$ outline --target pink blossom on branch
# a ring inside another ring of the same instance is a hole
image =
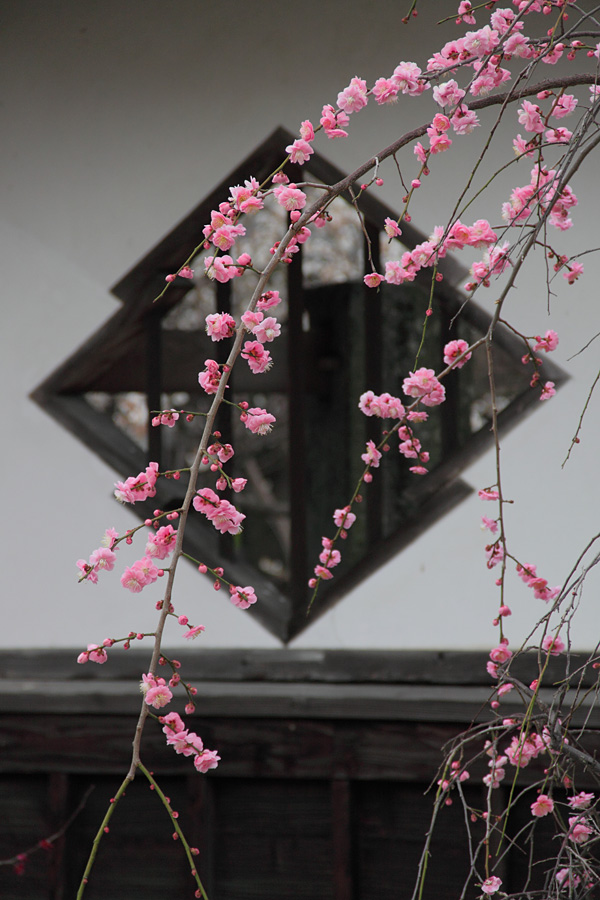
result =
[[[276,187],[273,192],[279,204],[287,211],[300,210],[306,205],[306,196],[302,190],[296,188],[295,184],[288,185],[281,185]]]
[[[314,153],[314,149],[307,140],[297,139],[291,144],[286,147],[286,153],[289,154],[291,162],[298,165],[303,165],[310,157]]]
[[[550,797],[544,794],[539,794],[536,800],[531,805],[531,812],[534,817],[543,817],[554,811],[554,802]]]
[[[448,366],[453,365],[454,368],[462,368],[471,357],[472,355],[469,351],[460,361],[456,362],[454,361],[468,350],[468,345],[466,341],[461,339],[451,341],[444,346],[444,361]]]
[[[217,313],[206,316],[206,334],[214,341],[219,341],[225,338],[229,338],[234,334],[236,326],[235,320],[229,313]]]
[[[556,392],[554,382],[548,381],[542,386],[542,391],[540,397],[540,401],[545,401],[553,397]]]
[[[423,404],[427,406],[433,406],[440,405],[445,399],[445,387],[439,382],[432,369],[422,367],[415,372],[411,372],[408,377],[404,379],[403,384],[404,393],[408,396],[420,399]]]
[[[493,894],[497,892],[502,884],[502,880],[496,876],[492,876],[482,883],[481,888],[482,892],[488,896]]]
[[[183,636],[186,639],[194,639],[200,634],[205,631],[205,625],[199,625],[189,629]]]
[[[135,477],[131,476],[124,482],[117,482],[115,485],[115,496],[120,502],[124,502],[134,503],[138,501],[142,501],[155,496],[156,492],[155,486],[158,475],[158,463],[154,462],[150,462],[145,471]]]
[[[345,507],[342,509],[336,509],[333,516],[334,522],[337,527],[341,527],[346,530],[352,526],[356,520],[356,515],[351,512],[349,507]]]
[[[559,342],[559,338],[556,332],[552,330],[548,330],[543,338],[540,335],[536,336],[536,340],[537,342],[533,348],[535,352],[543,351],[547,353],[555,350]]]
[[[569,829],[568,838],[575,843],[581,844],[586,842],[593,833],[593,828],[588,824],[589,820],[581,816],[569,817]]]
[[[165,410],[158,415],[152,418],[151,423],[153,427],[157,427],[161,425],[166,425],[169,427],[174,427],[179,418],[179,414],[176,410],[173,409],[169,410]]]
[[[108,658],[105,648],[101,647],[96,644],[88,644],[87,650],[81,653],[77,658],[77,663],[82,664],[88,662],[88,660],[99,664],[104,664]]]
[[[566,648],[565,642],[558,636],[546,635],[542,642],[542,649],[548,652],[553,656],[559,656]]]
[[[320,123],[323,127],[327,137],[333,139],[341,137],[347,137],[349,133],[343,129],[349,123],[349,117],[345,112],[341,111],[336,114],[335,109],[330,105],[323,106]]]
[[[575,810],[580,810],[587,809],[595,798],[595,794],[591,793],[580,792],[580,793],[567,799],[570,807]]]
[[[266,350],[260,341],[247,341],[244,345],[241,354],[242,358],[246,359],[251,370],[255,374],[259,374],[269,370],[272,364],[272,360],[269,351]]]
[[[205,370],[198,375],[198,380],[201,386],[208,395],[213,394],[217,392],[221,377],[221,371],[218,363],[211,359],[205,360]]]
[[[344,90],[338,94],[337,101],[338,107],[348,114],[351,114],[358,111],[367,105],[368,100],[367,95],[367,86],[366,81],[355,76]]]
[[[255,591],[252,586],[240,587],[234,587],[233,584],[230,588],[230,601],[236,606],[241,609],[246,609],[258,601],[257,599]]]
[[[366,446],[366,452],[361,455],[361,458],[367,466],[378,468],[383,454],[377,449],[375,444],[371,439]]]
[[[255,434],[264,435],[270,432],[276,420],[275,416],[269,413],[265,409],[259,408],[250,408],[240,417],[248,429]]]

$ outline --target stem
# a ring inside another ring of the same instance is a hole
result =
[[[191,874],[195,879],[202,897],[204,900],[208,900],[208,897],[197,873],[196,866],[190,847],[182,831],[177,818],[176,818],[168,800],[151,773],[146,769],[142,763],[139,763],[138,767],[148,780],[161,800],[169,816],[173,826],[183,846],[190,865]]]
[[[76,900],[81,900],[88,882],[91,871],[95,861],[100,842],[108,828],[108,824],[112,816],[118,802],[124,794],[127,787],[133,779],[128,774],[122,783],[115,797],[111,799],[108,809],[101,823],[93,842],[91,852],[76,895]]]

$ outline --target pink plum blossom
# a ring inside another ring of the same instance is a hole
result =
[[[375,272],[371,272],[364,276],[363,281],[366,286],[372,288],[376,288],[380,285],[383,280],[383,276]]]
[[[519,123],[524,127],[526,131],[533,133],[541,133],[545,130],[545,125],[542,119],[539,107],[528,100],[523,100],[522,105],[519,111],[518,116]]]
[[[336,509],[333,516],[334,522],[337,527],[341,527],[347,530],[353,525],[356,520],[356,515],[351,512],[349,506],[342,509]]]
[[[333,568],[339,564],[341,560],[341,555],[338,550],[325,547],[319,556],[319,559],[322,565],[328,568]]]
[[[568,797],[568,802],[572,809],[579,810],[587,809],[594,799],[594,793],[589,793],[581,792],[578,794],[569,798]]]
[[[569,817],[569,829],[568,838],[575,843],[585,843],[593,832],[593,829],[588,825],[588,821],[585,817],[579,816]]]
[[[481,517],[482,523],[482,528],[489,530],[493,534],[497,533],[498,525],[497,521],[484,516]]]
[[[235,319],[227,313],[217,313],[206,316],[206,331],[208,336],[214,341],[219,341],[225,338],[229,338],[234,334],[236,326]]]
[[[216,751],[205,749],[194,757],[194,765],[197,771],[201,773],[205,773],[211,769],[216,768],[221,758]]]
[[[194,639],[200,634],[205,631],[205,625],[199,625],[189,629],[183,636],[187,639]]]
[[[256,310],[264,312],[268,309],[278,305],[281,301],[280,295],[278,291],[272,290],[273,291],[268,291],[262,294],[256,304]]]
[[[239,608],[244,609],[248,608],[257,601],[255,590],[251,586],[241,587],[234,587],[233,584],[230,588],[230,599],[233,604]]]
[[[458,362],[454,361],[463,354],[468,349],[468,345],[466,341],[461,339],[451,341],[444,346],[444,362],[448,365],[459,369],[463,367],[467,361],[471,358],[472,354],[468,353]]]
[[[203,511],[207,518],[220,533],[239,534],[242,530],[242,523],[246,516],[238,511],[233,504],[226,500],[220,499],[219,503]]]
[[[105,649],[95,644],[88,644],[87,650],[81,653],[77,658],[77,662],[81,664],[85,663],[89,660],[98,664],[103,664],[107,661],[108,657]]]
[[[493,648],[490,652],[490,659],[495,663],[501,664],[505,662],[512,657],[512,651],[510,651],[505,643],[500,643],[497,647]]]
[[[154,462],[150,462],[145,471],[135,477],[131,476],[124,482],[117,482],[115,485],[115,497],[121,502],[125,502],[134,503],[138,501],[142,501],[155,496],[156,492],[155,486],[158,475],[158,463]]]
[[[366,452],[360,456],[361,458],[368,466],[377,468],[382,457],[382,453],[377,449],[375,444],[371,439],[366,446]]]
[[[540,397],[540,401],[545,401],[553,397],[556,392],[554,382],[548,381],[542,386],[542,391]]]
[[[173,409],[169,410],[165,410],[160,414],[154,417],[151,422],[152,426],[157,427],[161,425],[166,425],[169,427],[173,427],[179,418],[179,414],[176,410]]]
[[[259,341],[245,342],[241,354],[242,358],[246,359],[251,370],[255,374],[259,374],[269,370],[272,364],[272,360],[269,351],[265,350],[262,343]]]
[[[502,884],[502,880],[496,876],[492,876],[485,880],[481,886],[481,891],[489,896],[497,892]]]
[[[553,812],[554,806],[553,800],[548,796],[544,794],[539,794],[536,800],[531,805],[531,812],[534,817],[543,817]]]
[[[433,370],[422,367],[415,372],[411,372],[408,377],[404,379],[403,384],[404,393],[408,396],[420,399],[425,406],[435,406],[441,404],[445,399],[445,388],[438,380],[435,375]]]
[[[559,338],[556,332],[552,330],[548,330],[543,338],[540,335],[536,336],[536,340],[537,342],[533,348],[535,352],[543,351],[547,353],[555,350],[559,342]]]
[[[149,688],[145,695],[145,702],[155,708],[161,708],[168,704],[172,700],[173,694],[167,685],[163,683],[164,684],[157,684],[155,687]]]
[[[286,151],[290,156],[290,161],[295,164],[299,165],[303,165],[310,157],[314,153],[314,149],[308,141],[301,139],[296,139],[292,144],[287,146]]]
[[[564,641],[558,636],[546,635],[542,642],[542,649],[548,652],[553,656],[558,656],[564,651],[566,646]]]
[[[472,5],[470,0],[461,0],[458,8],[457,15],[467,24],[476,24],[476,20],[472,13]]]
[[[238,275],[238,271],[231,256],[227,254],[219,256],[208,256],[204,258],[205,274],[209,279],[218,281],[220,283],[226,283]]]
[[[348,124],[349,120],[348,116],[344,111],[336,112],[332,105],[325,105],[322,109],[322,113],[320,123],[323,127],[327,137],[333,139],[348,136],[348,132],[343,129]]]
[[[573,284],[577,279],[584,271],[584,267],[582,263],[572,261],[567,268],[567,271],[563,273],[563,277],[567,280],[569,284]]]
[[[265,409],[259,408],[252,408],[247,410],[244,421],[245,426],[252,432],[256,434],[264,435],[270,432],[276,420],[275,416],[269,413]]]
[[[366,106],[368,101],[367,94],[367,86],[366,81],[356,76],[351,79],[350,83],[342,92],[338,93],[337,102],[338,107],[348,114],[352,114]]]
[[[470,134],[474,128],[479,127],[479,120],[475,111],[471,110],[465,104],[461,104],[456,107],[450,119],[451,124],[456,134],[461,135]]]
[[[95,572],[99,572],[101,570],[111,571],[114,567],[116,559],[116,555],[113,551],[106,547],[102,547],[93,551],[90,557],[89,564]]]
[[[252,332],[258,341],[262,344],[272,341],[281,334],[281,327],[276,318],[272,317],[266,317],[252,328]]]
[[[309,142],[314,140],[315,135],[313,126],[310,120],[305,120],[301,123],[300,130],[300,136],[302,140]]]
[[[465,95],[465,91],[460,88],[453,78],[439,85],[433,87],[433,97],[436,103],[444,108],[449,105],[453,107],[460,103]]]
[[[198,374],[198,381],[207,394],[213,394],[217,392],[221,378],[221,374],[219,364],[215,361],[211,359],[205,361],[206,369]]]
[[[288,211],[300,210],[306,205],[306,196],[302,190],[296,188],[295,184],[286,185],[281,185],[276,187],[273,192],[279,204]]]
[[[150,532],[146,549],[146,556],[152,557],[161,560],[167,558],[174,548],[177,536],[176,530],[170,524],[160,528],[155,532]]]
[[[381,77],[381,78],[377,79],[372,89],[372,94],[378,104],[381,105],[387,103],[396,102],[399,89],[393,80]]]
[[[421,77],[421,69],[413,62],[408,62],[402,61],[395,69],[391,79],[399,90],[404,94],[411,96],[419,96],[429,86]]]

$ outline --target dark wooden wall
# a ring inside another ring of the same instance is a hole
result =
[[[198,686],[198,711],[187,723],[223,758],[218,769],[204,776],[166,746],[160,728],[148,722],[142,757],[180,813],[180,822],[191,843],[201,848],[197,863],[211,900],[366,900],[409,899],[432,808],[432,793],[426,793],[441,760],[441,746],[485,710],[490,688],[482,654],[209,651],[201,653],[181,653],[184,677]],[[70,900],[74,898],[93,835],[128,766],[132,736],[140,701],[136,683],[148,662],[144,655],[114,651],[108,665],[77,667],[65,653],[5,653],[0,662],[0,859],[14,855],[61,827],[91,785],[95,787],[75,821],[52,851],[36,851],[19,877],[8,867],[0,867],[0,897],[17,900]],[[114,814],[85,897],[91,900],[178,900],[195,894],[181,846],[172,840],[169,819],[142,776],[137,777]],[[444,809],[439,820],[424,898],[459,896],[468,865],[463,807],[458,802]],[[480,778],[486,768],[483,760],[465,786],[468,801],[480,809],[484,804]],[[505,875],[518,883],[522,855],[515,848]],[[532,764],[528,779],[539,776]],[[530,814],[526,797],[523,816]]]

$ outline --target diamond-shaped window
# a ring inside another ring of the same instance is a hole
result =
[[[430,473],[422,479],[409,474],[407,461],[393,450],[363,493],[363,504],[333,581],[324,584],[308,620],[305,614],[310,593],[307,584],[321,547],[321,535],[332,533],[332,511],[348,502],[360,475],[365,441],[380,438],[381,423],[358,412],[357,399],[366,389],[402,396],[402,380],[414,365],[430,290],[430,278],[373,291],[362,284],[370,251],[376,269],[426,238],[412,224],[403,224],[402,247],[382,232],[384,218],[398,215],[364,191],[359,198],[362,226],[346,196],[330,205],[331,223],[315,232],[291,264],[276,271],[270,284],[284,299],[277,311],[283,335],[269,346],[275,364],[269,373],[254,376],[245,365],[235,366],[227,399],[266,408],[277,417],[277,428],[261,438],[248,433],[231,405],[221,408],[216,426],[237,451],[228,467],[234,477],[248,477],[248,486],[234,501],[247,516],[240,536],[220,535],[200,516],[190,517],[186,551],[213,568],[222,565],[232,583],[253,584],[261,601],[250,610],[274,634],[286,642],[471,491],[458,477],[461,470],[489,445],[491,412],[482,353],[446,380],[447,401],[418,428],[422,446],[431,452]],[[205,411],[208,401],[197,380],[207,357],[225,361],[225,348],[210,341],[204,330],[205,315],[218,311],[240,316],[249,298],[246,277],[223,284],[178,278],[156,304],[167,274],[177,270],[198,244],[211,210],[227,196],[229,187],[253,175],[261,181],[278,166],[293,136],[280,128],[112,288],[124,306],[32,394],[35,400],[124,477],[142,470],[148,459],[159,461],[161,471],[191,464],[203,419],[188,423],[182,417],[173,429],[149,427],[149,411],[170,408]],[[466,280],[466,271],[448,258],[439,266],[445,277],[438,285],[419,365],[438,369],[444,344],[454,338],[477,339],[487,328],[490,317],[452,286]],[[512,426],[539,399],[520,360],[524,345],[500,327],[495,331],[494,360],[500,428]],[[283,210],[273,208],[247,220],[244,248],[258,259],[286,230]],[[164,509],[179,507],[185,488],[185,476],[178,481],[159,478],[156,498],[133,508],[144,519],[155,506]],[[315,152],[300,174],[290,166],[291,179],[337,183],[344,175]],[[567,377],[555,364],[545,360],[543,373],[558,385]],[[214,486],[215,475],[208,470],[201,472],[199,486]],[[203,272],[201,252],[194,265]]]

